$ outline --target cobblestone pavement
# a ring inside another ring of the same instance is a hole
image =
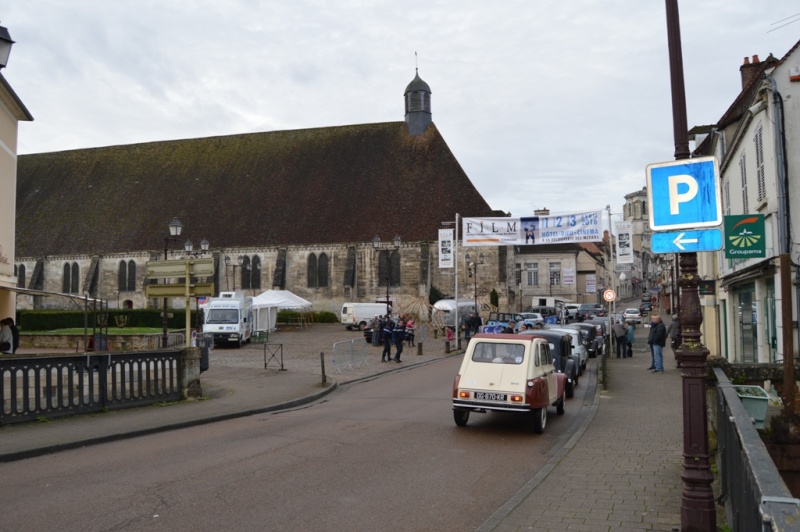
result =
[[[380,362],[383,347],[370,346],[363,338],[363,332],[356,330],[348,331],[342,324],[314,324],[303,328],[294,326],[284,327],[270,334],[266,344],[252,343],[239,348],[229,347],[216,347],[211,352],[211,365],[214,370],[224,371],[224,368],[237,369],[248,367],[263,369],[265,357],[269,362],[268,369],[280,368],[280,352],[282,351],[284,368],[288,371],[322,375],[321,352],[324,357],[326,375],[342,384],[379,374],[399,366],[423,363],[447,356],[445,339],[441,336],[437,337],[422,328],[416,334],[415,346],[405,345],[401,356],[402,364],[393,362],[385,363]],[[355,355],[348,357],[351,342]],[[396,347],[392,345],[392,357],[396,352]],[[334,364],[342,366],[338,371]],[[462,340],[462,346],[466,346],[466,342]],[[276,358],[272,359],[273,352]]]

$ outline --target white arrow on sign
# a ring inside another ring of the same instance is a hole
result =
[[[682,244],[698,244],[698,238],[683,238],[685,234],[684,232],[679,233],[673,242],[681,251],[685,249]]]

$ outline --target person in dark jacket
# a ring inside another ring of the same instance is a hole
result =
[[[617,320],[611,328],[615,338],[616,358],[626,358],[627,354],[626,339],[627,333],[627,329],[621,320]]]
[[[394,359],[396,363],[401,363],[401,355],[403,350],[403,346],[405,339],[405,324],[402,320],[398,320],[393,329],[392,334],[392,339],[395,344],[396,348],[396,355]]]
[[[652,325],[648,337],[648,343],[651,344],[653,351],[653,357],[654,373],[663,373],[664,369],[663,364],[663,349],[666,343],[667,337],[667,333],[666,328],[659,315],[654,315],[652,321]]]
[[[391,360],[391,347],[394,324],[388,314],[384,320],[383,320],[381,329],[383,341],[382,362],[387,362]]]

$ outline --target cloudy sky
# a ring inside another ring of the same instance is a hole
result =
[[[404,120],[403,92],[418,64],[420,76],[432,87],[433,120],[468,175],[491,206],[521,216],[546,207],[556,214],[606,208],[621,212],[624,195],[644,187],[646,164],[674,160],[664,0],[404,0],[28,0],[5,3],[0,19],[16,42],[4,75],[36,120],[20,126],[19,153],[34,153],[173,139]],[[739,69],[745,56],[782,57],[800,38],[800,5],[788,0],[682,0],[680,11],[689,126],[715,123],[741,90]]]

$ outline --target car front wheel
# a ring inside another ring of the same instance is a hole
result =
[[[534,432],[538,434],[543,434],[546,425],[547,415],[546,408],[538,408],[533,411],[533,417],[534,415],[533,424]]]
[[[470,413],[468,410],[458,409],[454,409],[453,412],[455,422],[457,426],[462,427],[467,425],[469,418]]]

